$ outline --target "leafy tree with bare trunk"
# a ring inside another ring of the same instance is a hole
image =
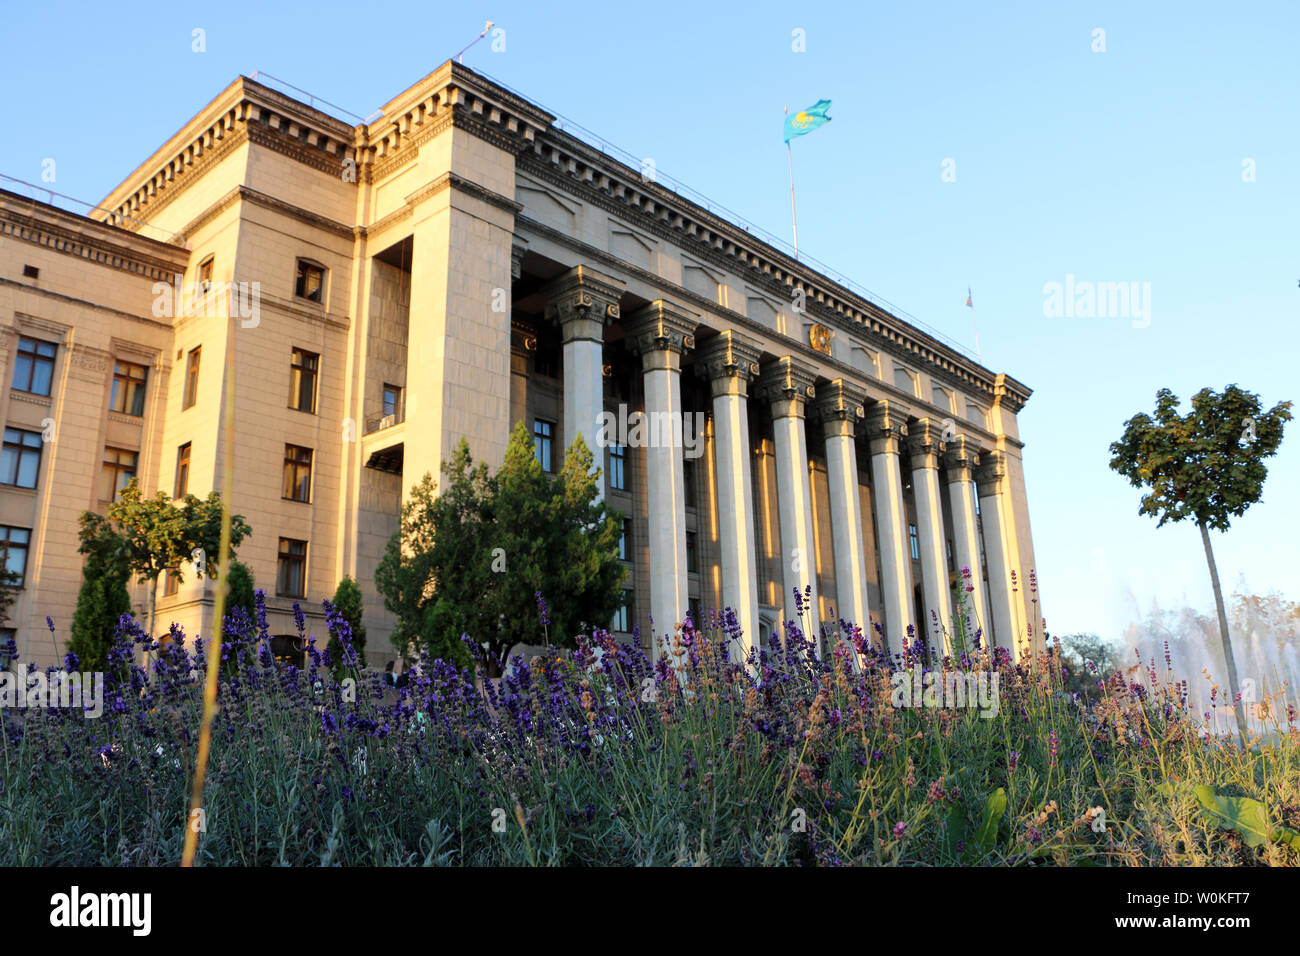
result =
[[[1281,442],[1285,423],[1291,419],[1291,402],[1281,402],[1265,413],[1259,397],[1230,383],[1221,394],[1206,387],[1192,396],[1190,412],[1179,415],[1179,398],[1169,389],[1158,390],[1154,416],[1140,413],[1127,420],[1122,437],[1111,445],[1111,468],[1129,480],[1131,485],[1149,489],[1140,502],[1139,513],[1159,518],[1157,527],[1190,518],[1198,524],[1209,568],[1219,622],[1219,628],[1240,739],[1245,746],[1246,728],[1224,602],[1209,533],[1211,529],[1227,532],[1232,517],[1238,517],[1261,498],[1267,470],[1262,461],[1275,454]]]

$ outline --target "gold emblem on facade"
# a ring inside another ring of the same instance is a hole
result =
[[[824,325],[818,324],[814,324],[811,328],[809,333],[811,345],[813,349],[830,355],[832,351],[831,345],[832,331]]]

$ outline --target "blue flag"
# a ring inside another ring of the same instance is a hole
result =
[[[791,139],[808,133],[823,125],[832,119],[826,114],[831,105],[831,101],[823,99],[807,109],[786,116],[784,124],[784,140],[787,144]]]

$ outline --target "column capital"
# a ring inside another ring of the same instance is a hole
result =
[[[511,326],[511,345],[512,353],[519,356],[524,356],[536,352],[538,347],[538,337],[537,330],[528,323],[512,319]]]
[[[1005,452],[996,449],[979,452],[980,464],[975,470],[974,474],[980,496],[989,496],[998,493],[1001,480],[1007,473]]]
[[[577,266],[546,285],[542,290],[547,299],[545,318],[562,326],[564,342],[579,338],[591,338],[600,342],[603,338],[603,326],[620,318],[619,302],[625,288],[624,282],[584,266]]]
[[[866,429],[871,454],[897,453],[899,449],[899,442],[908,435],[907,411],[891,400],[883,399],[874,403],[865,415]]]
[[[913,424],[907,426],[906,446],[911,456],[913,468],[928,468],[937,469],[946,444],[943,438],[944,432],[944,425],[929,417],[919,419]]]
[[[973,481],[973,471],[980,463],[979,449],[968,436],[957,434],[947,444],[943,458],[949,472],[949,480]]]
[[[698,323],[698,315],[674,305],[662,299],[658,299],[632,312],[623,322],[628,347],[635,353],[644,357],[657,351],[669,351],[679,354],[695,346],[694,331]]]
[[[827,437],[848,435],[852,437],[864,414],[865,390],[841,378],[837,378],[816,390],[816,396],[812,405],[813,416],[823,424]]]
[[[697,349],[695,366],[698,374],[712,383],[714,395],[737,393],[744,395],[748,382],[761,371],[757,360],[761,352],[758,343],[730,330],[724,330]]]
[[[812,367],[790,356],[784,356],[766,364],[761,370],[755,390],[755,395],[771,403],[772,418],[803,417],[805,404],[816,397],[814,385],[816,373]]]

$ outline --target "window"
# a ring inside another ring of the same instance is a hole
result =
[[[551,473],[553,469],[552,464],[552,450],[554,423],[540,419],[535,419],[533,427],[533,432],[535,451],[535,455],[544,472]]]
[[[908,528],[911,556],[912,560],[920,560],[918,530],[916,524],[909,524]]]
[[[945,411],[951,411],[951,400],[949,392],[944,388],[938,385],[932,385],[932,403]]]
[[[627,490],[627,447],[623,445],[611,445],[609,451],[610,455],[609,468],[609,487],[614,490]]]
[[[214,259],[214,255],[210,255],[198,265],[197,278],[203,291],[207,292],[213,277]]]
[[[23,488],[36,488],[38,479],[43,445],[41,434],[20,429],[6,428],[4,432],[3,448],[0,452],[0,484],[11,485]]]
[[[623,594],[611,625],[611,630],[618,632],[628,632],[632,631],[633,613],[633,596],[631,590],[625,590]]]
[[[115,363],[115,367],[111,399],[111,409],[116,412],[137,417],[143,416],[146,386],[148,371],[147,367],[133,363],[120,361]]]
[[[686,531],[686,563],[688,572],[699,572],[698,561],[697,532],[691,531]]]
[[[192,444],[187,442],[178,448],[175,482],[174,497],[179,498],[184,497],[188,492],[188,480],[190,471]]]
[[[320,355],[296,348],[291,351],[291,382],[289,404],[289,408],[314,414],[316,410],[316,386]]]
[[[138,460],[138,452],[110,447],[106,447],[103,464],[102,481],[100,498],[106,501],[115,501],[122,489],[136,476]]]
[[[296,501],[309,502],[311,481],[312,449],[285,444],[283,498]]]
[[[987,429],[987,420],[984,410],[973,402],[967,401],[966,406],[966,416],[967,420],[980,426]]]
[[[915,394],[915,382],[910,372],[901,366],[896,365],[894,368],[894,382],[895,386],[909,394]]]
[[[623,520],[619,546],[620,552],[620,559],[628,561],[633,560],[632,556],[634,552],[634,541],[633,520],[630,518],[624,518]]]
[[[186,375],[183,399],[182,409],[188,409],[195,404],[197,397],[201,352],[201,347],[196,347],[188,353],[186,368]]]
[[[395,417],[399,415],[401,395],[401,388],[390,384],[384,384],[383,389],[383,415],[385,418],[391,416]]]
[[[271,651],[274,658],[277,662],[287,663],[300,667],[304,666],[305,651],[296,635],[276,635],[271,637]]]
[[[42,396],[50,396],[54,364],[57,348],[56,344],[24,337],[19,337],[12,388],[21,391]]]
[[[307,550],[307,542],[295,539],[279,538],[279,545],[277,588],[277,595],[282,596],[300,598],[305,597],[305,570]]]
[[[30,529],[8,526],[0,526],[0,565],[12,576],[11,587],[24,587],[28,549],[30,542]]]
[[[174,570],[168,569],[164,575],[164,596],[173,596],[178,593],[180,580],[179,574]]]
[[[313,302],[322,303],[323,296],[324,274],[325,270],[321,266],[299,259],[297,265],[297,273],[295,289],[295,295]]]
[[[696,465],[695,460],[685,460],[683,464],[684,484],[684,505],[688,508],[697,508],[696,481]]]

